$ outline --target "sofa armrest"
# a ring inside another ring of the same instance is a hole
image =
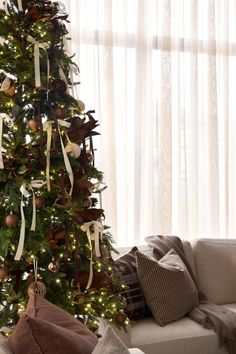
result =
[[[127,327],[126,325],[126,329],[122,328],[120,329],[116,326],[107,321],[101,318],[99,320],[99,328],[98,333],[102,335],[103,335],[104,332],[107,325],[111,325],[111,326],[113,330],[127,347],[129,348],[131,346],[130,333],[130,323]],[[141,354],[143,352],[137,352],[137,354]],[[136,354],[136,352],[131,352],[132,354]]]

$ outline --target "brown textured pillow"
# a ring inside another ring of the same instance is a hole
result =
[[[41,297],[37,295],[30,297],[27,309],[26,314],[21,317],[13,333],[8,340],[11,348],[15,354],[56,354],[63,354],[67,353],[74,354],[91,354],[98,341],[95,335],[79,321],[69,314]]]
[[[133,247],[129,252],[118,258],[115,262],[114,267],[119,277],[119,281],[127,286],[125,290],[121,292],[121,295],[125,297],[127,301],[127,315],[131,320],[135,320],[147,317],[150,313],[146,303],[145,298],[138,279],[136,261],[135,252],[139,250],[137,247]]]
[[[148,305],[157,323],[162,326],[170,322],[177,320],[185,315],[198,304],[198,292],[194,283],[186,267],[181,259],[175,251],[172,248],[159,262],[154,258],[140,252],[136,252],[138,276]]]

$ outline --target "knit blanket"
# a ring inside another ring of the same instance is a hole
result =
[[[206,328],[213,329],[217,333],[219,340],[219,347],[223,347],[227,350],[229,354],[236,354],[236,313],[233,312],[221,306],[209,302],[204,294],[199,291],[197,282],[194,274],[185,256],[184,249],[181,239],[175,236],[151,236],[146,238],[147,243],[153,248],[153,255],[158,261],[173,248],[176,251],[186,266],[198,290],[199,298],[199,306],[192,309],[187,315],[193,320],[197,322]]]

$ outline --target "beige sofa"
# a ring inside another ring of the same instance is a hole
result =
[[[130,326],[127,333],[122,330],[115,329],[118,334],[128,347],[135,347],[140,348],[145,354],[226,354],[226,350],[218,348],[218,340],[217,336],[213,330],[203,328],[203,327],[186,316],[161,328],[151,317],[134,322]],[[186,256],[194,271],[200,288],[206,295],[210,301],[223,306],[236,312],[236,239],[199,239],[190,243],[184,240],[184,247]],[[151,254],[151,249],[147,248],[144,252]]]

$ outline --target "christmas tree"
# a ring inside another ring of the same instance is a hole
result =
[[[93,115],[93,111],[86,111],[83,102],[75,98],[73,77],[78,68],[67,51],[68,32],[66,26],[68,16],[62,3],[43,0],[5,0],[5,5],[0,11],[0,185],[0,328],[12,327],[26,307],[29,295],[36,292],[81,319],[94,331],[98,326],[98,317],[103,317],[119,325],[126,324],[125,301],[119,294],[115,276],[111,259],[112,239],[108,229],[104,225],[104,212],[99,204],[103,182],[103,174],[95,168],[93,141],[98,124]]]

